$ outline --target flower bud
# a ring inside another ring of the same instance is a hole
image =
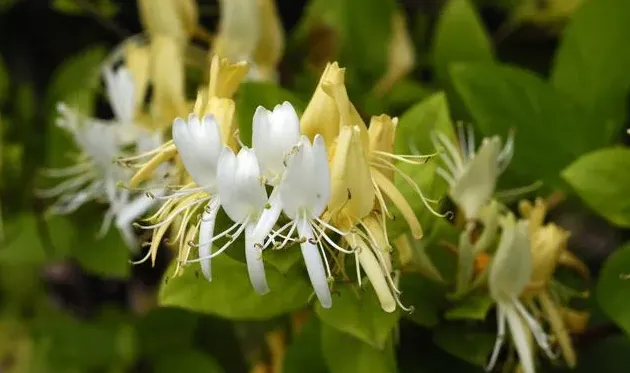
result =
[[[138,0],[138,6],[140,14],[140,18],[144,28],[152,38],[159,35],[172,37],[180,43],[184,42],[196,31],[198,22],[198,12],[197,5],[195,0]]]
[[[398,122],[398,118],[392,118],[389,116],[384,114],[379,116],[374,116],[371,118],[370,125],[368,129],[369,147],[371,153],[380,152],[392,154],[394,153],[394,144]],[[386,170],[384,169],[380,171],[391,180],[393,180],[394,172],[393,170]]]
[[[256,66],[261,78],[265,80],[276,80],[276,69],[283,55],[285,44],[285,39],[284,30],[277,11],[276,5],[274,0],[260,0],[258,6],[260,23],[259,28],[259,39],[253,55],[253,61]]]
[[[246,62],[229,63],[228,59],[214,55],[211,60],[209,84],[208,87],[208,96],[211,97],[232,98],[244,78],[247,75],[249,68]]]
[[[373,90],[376,95],[381,96],[391,89],[394,84],[410,72],[414,67],[416,63],[415,56],[415,49],[407,28],[407,22],[404,15],[401,11],[396,11],[392,16],[392,34],[388,49],[388,64],[386,72],[377,83]]]
[[[151,109],[151,113],[155,120],[161,123],[170,125],[172,121],[175,117],[185,117],[188,113],[185,91],[184,69],[182,48],[177,43],[176,39],[168,36],[159,35],[154,37],[150,44],[151,56],[151,80],[153,84],[153,97]]]
[[[141,110],[149,81],[150,65],[150,51],[148,46],[139,45],[134,43],[129,43],[125,48],[125,65],[131,74],[134,83],[135,111],[138,112]]]
[[[343,229],[347,229],[355,225],[373,210],[375,198],[375,193],[371,177],[368,161],[364,153],[360,137],[360,129],[356,126],[346,126],[341,128],[337,141],[331,165],[331,195],[328,205],[328,209],[335,225]]]

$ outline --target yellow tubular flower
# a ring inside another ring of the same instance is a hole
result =
[[[325,92],[323,86],[325,84],[335,86],[344,84],[345,69],[340,68],[338,64],[336,62],[327,64],[313,95],[309,103],[304,111],[300,120],[301,131],[312,141],[318,133],[324,138],[329,156],[331,156],[331,150],[339,132],[339,113],[335,99]]]
[[[142,110],[143,103],[149,81],[150,63],[150,51],[148,46],[134,44],[133,42],[125,46],[125,64],[133,78],[135,91],[134,93],[136,108],[136,113],[139,114]]]
[[[335,226],[347,230],[354,226],[372,211],[374,204],[375,194],[372,184],[369,166],[364,154],[360,138],[360,129],[356,126],[345,126],[340,131],[331,165],[331,194],[328,204],[328,209],[331,220]]]
[[[208,86],[208,95],[211,97],[232,98],[234,94],[247,74],[249,69],[248,64],[242,61],[241,62],[231,63],[225,58],[214,55],[211,60],[210,75]]]
[[[255,50],[253,54],[253,61],[260,77],[266,80],[276,80],[276,70],[284,52],[285,42],[284,30],[274,0],[258,0],[259,19],[260,19],[259,39]]]
[[[197,5],[195,0],[138,0],[138,6],[142,25],[151,37],[159,35],[168,35],[183,43],[196,31],[198,23],[198,12]]]

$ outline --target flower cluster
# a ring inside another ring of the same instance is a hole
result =
[[[500,350],[505,338],[507,325],[524,373],[531,373],[535,371],[534,355],[531,344],[532,338],[551,359],[555,358],[550,339],[541,322],[535,315],[540,315],[547,321],[569,366],[575,366],[575,354],[569,337],[567,323],[562,315],[570,313],[578,317],[579,312],[563,307],[559,304],[562,300],[553,294],[553,275],[558,264],[568,266],[587,278],[589,272],[582,263],[565,249],[569,233],[554,224],[543,224],[547,209],[546,204],[538,198],[533,206],[529,201],[521,201],[520,210],[523,218],[519,219],[497,200],[496,186],[499,175],[504,171],[512,156],[513,150],[513,139],[511,135],[503,148],[499,137],[485,138],[476,152],[473,131],[469,128],[466,134],[463,127],[459,126],[459,146],[455,146],[443,133],[433,133],[433,143],[444,150],[440,154],[445,168],[438,168],[437,172],[449,185],[449,195],[463,215],[464,227],[459,239],[458,250],[459,265],[454,296],[460,297],[485,284],[490,296],[496,304],[498,330],[496,343],[487,368],[492,370],[498,359]],[[482,258],[488,256],[487,252],[492,253],[487,265],[475,265]]]
[[[291,103],[285,102],[270,110],[258,106],[252,120],[252,148],[244,146],[238,137],[234,121],[235,102],[221,94],[217,87],[229,85],[229,93],[233,92],[242,78],[244,66],[215,58],[211,67],[209,88],[199,94],[194,110],[186,119],[175,119],[172,129],[173,142],[169,147],[156,150],[132,180],[139,182],[150,176],[153,169],[166,159],[178,159],[183,166],[183,186],[165,198],[166,202],[143,228],[154,230],[148,257],[155,257],[159,244],[169,228],[173,228],[172,243],[179,239],[178,272],[187,264],[199,262],[206,279],[211,280],[211,260],[235,244],[238,237],[243,236],[246,261],[252,286],[261,295],[268,291],[262,252],[271,249],[280,250],[299,245],[316,295],[323,307],[332,306],[330,283],[338,272],[347,277],[343,258],[347,255],[354,256],[357,281],[362,282],[361,269],[373,287],[384,310],[392,313],[401,304],[395,278],[386,224],[393,204],[407,221],[414,238],[421,239],[422,229],[408,201],[394,183],[393,178],[396,173],[416,191],[427,207],[432,208],[415,182],[394,164],[399,161],[421,166],[428,157],[394,154],[397,119],[385,115],[373,117],[368,128],[349,99],[344,86],[344,70],[334,62],[326,67],[310,102],[300,118]],[[214,230],[220,208],[234,223],[220,233]],[[189,259],[193,247],[198,249],[198,258]]]

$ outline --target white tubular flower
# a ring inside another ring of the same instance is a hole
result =
[[[197,115],[190,114],[187,121],[181,118],[176,118],[173,123],[172,130],[173,139],[185,168],[197,186],[193,188],[185,187],[166,197],[170,199],[179,198],[190,198],[187,202],[174,210],[160,222],[143,228],[148,229],[153,229],[168,225],[183,211],[193,211],[204,203],[206,204],[199,223],[199,235],[198,242],[200,258],[207,258],[200,261],[202,272],[209,282],[212,278],[211,273],[210,258],[212,242],[216,239],[214,235],[214,228],[217,214],[220,208],[220,201],[217,192],[217,169],[222,146],[220,135],[219,126],[213,115],[206,115],[200,121]]]
[[[530,280],[532,272],[532,261],[527,220],[521,220],[516,222],[513,214],[508,214],[501,223],[503,232],[489,270],[488,284],[490,293],[497,305],[498,336],[487,369],[491,370],[496,363],[501,348],[504,341],[507,321],[511,336],[520,360],[524,373],[535,373],[535,366],[533,356],[525,327],[529,328],[538,344],[552,359],[553,356],[546,333],[534,317],[530,315],[519,299]]]
[[[229,241],[215,252],[194,260],[187,261],[187,263],[210,260],[224,251],[245,231],[245,249],[246,259],[250,280],[255,291],[261,295],[266,293],[270,290],[267,284],[262,256],[262,247],[253,240],[252,234],[260,216],[267,203],[267,194],[264,186],[261,182],[260,168],[254,150],[247,148],[242,148],[236,156],[229,147],[224,147],[219,158],[217,169],[217,191],[223,208],[228,217],[236,223],[220,234],[212,238],[212,242],[220,237],[230,235]],[[201,244],[206,244],[202,240]]]
[[[500,137],[484,138],[478,152],[475,152],[475,145],[474,134],[471,127],[468,128],[468,140],[465,135],[462,127],[459,127],[459,149],[457,149],[443,133],[432,133],[432,140],[436,147],[443,146],[447,152],[441,151],[440,155],[447,169],[438,168],[437,173],[446,180],[450,187],[449,195],[462,211],[467,219],[474,219],[478,217],[481,209],[492,197],[495,192],[498,177],[506,168],[513,155],[513,138],[511,134],[502,150]]]
[[[253,119],[252,140],[253,148],[260,164],[262,176],[267,184],[275,186],[271,194],[268,207],[262,214],[253,235],[255,242],[260,243],[268,236],[280,215],[282,207],[278,191],[278,186],[285,171],[286,159],[293,150],[300,139],[300,128],[299,119],[296,112],[291,104],[286,101],[274,107],[272,112],[260,106],[256,109]]]
[[[323,246],[314,233],[318,233],[328,241],[332,241],[325,234],[323,229],[315,223],[323,223],[319,218],[325,209],[330,196],[330,172],[328,164],[326,149],[323,137],[316,135],[312,145],[304,135],[301,139],[295,154],[289,159],[282,183],[280,185],[280,199],[285,213],[291,220],[289,237],[296,228],[300,239],[300,244],[309,277],[319,301],[324,308],[329,308],[333,305],[327,279],[328,277],[324,267],[323,257],[328,269],[328,265]]]
[[[103,70],[103,74],[107,96],[115,116],[118,122],[125,125],[129,125],[133,124],[136,106],[135,87],[131,73],[126,67],[122,66],[115,70],[109,67]]]

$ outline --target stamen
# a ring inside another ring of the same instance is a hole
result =
[[[491,357],[485,369],[488,372],[492,370],[496,364],[499,354],[504,343],[505,337],[506,321],[506,316],[502,307],[498,304],[496,314],[497,318],[497,322],[498,328],[497,335]]]
[[[129,260],[129,263],[133,265],[136,265],[141,264],[147,261],[151,256],[151,250],[148,250],[145,256],[142,258],[136,261]]]
[[[239,227],[241,223],[237,222],[225,230],[223,232],[212,237],[212,239],[206,242],[201,243],[197,243],[191,242],[188,244],[192,247],[198,247],[206,245],[209,245],[218,240],[221,238],[226,237],[231,241],[239,235],[238,230],[233,237],[230,233],[234,230],[234,229]]]
[[[322,238],[331,246],[337,250],[347,254],[351,254],[354,253],[354,249],[353,251],[349,251],[344,249],[332,241],[328,235],[326,235],[324,229],[311,222],[309,222],[315,231],[319,232],[320,233]]]
[[[248,222],[249,218],[248,218],[241,222],[239,228],[232,238],[219,249],[215,252],[207,256],[198,258],[197,259],[187,260],[183,263],[189,264],[203,261],[209,259],[211,259],[219,255],[229,247],[233,243],[235,239],[239,237],[245,229]]]
[[[514,299],[513,302],[516,308],[520,314],[525,320],[531,330],[534,337],[538,344],[543,350],[548,357],[553,360],[557,358],[557,354],[552,351],[546,332],[542,328],[538,322],[538,321],[534,319],[520,302],[518,299]]]
[[[317,217],[316,217],[313,219],[322,225],[326,228],[340,235],[340,236],[344,236],[351,232],[346,232],[342,231],[335,227],[329,224],[325,221]]]
[[[44,177],[57,178],[61,178],[71,176],[75,176],[78,174],[88,170],[95,166],[90,162],[83,162],[71,166],[60,168],[49,168],[43,169],[38,172]]]
[[[72,178],[61,183],[52,188],[40,190],[35,190],[35,194],[39,197],[44,198],[51,198],[59,195],[70,190],[74,190],[78,189],[83,185],[95,178],[95,174],[91,172],[85,174]]]

